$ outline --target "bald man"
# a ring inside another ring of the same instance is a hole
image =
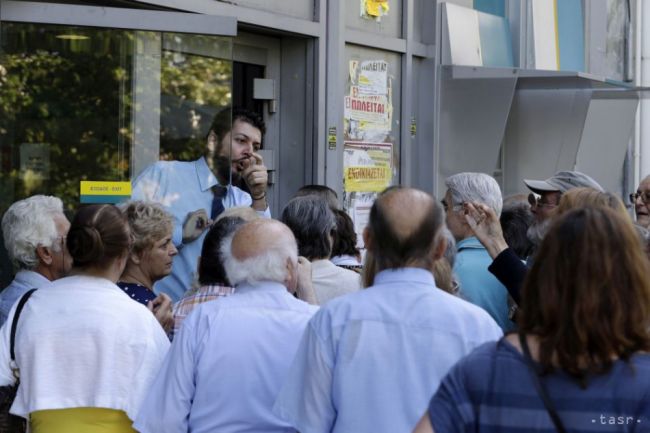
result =
[[[225,239],[221,251],[227,278],[237,288],[233,295],[202,304],[185,319],[160,372],[147,397],[134,426],[140,433],[269,432],[292,432],[290,425],[272,413],[272,406],[283,381],[286,376],[307,323],[317,308],[292,296],[304,281],[311,281],[310,270],[299,263],[296,242],[290,229],[280,222],[261,218],[245,224],[230,237]]]
[[[273,408],[275,412],[302,433],[357,432],[390,433],[411,431],[439,383],[451,366],[478,346],[501,337],[501,329],[484,310],[438,289],[430,270],[433,262],[441,257],[445,249],[445,240],[439,233],[444,224],[443,211],[431,196],[421,191],[405,188],[391,188],[380,195],[372,207],[364,238],[367,249],[364,284],[367,289],[334,299],[320,309],[309,322],[288,377]]]

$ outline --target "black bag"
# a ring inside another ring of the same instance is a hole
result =
[[[14,401],[19,384],[18,368],[15,362],[15,339],[18,320],[24,306],[28,299],[36,289],[31,289],[22,296],[16,309],[11,326],[10,341],[10,352],[12,367],[17,382],[13,385],[4,386],[0,387],[0,433],[24,433],[26,430],[26,421],[24,418],[10,414],[9,411]]]

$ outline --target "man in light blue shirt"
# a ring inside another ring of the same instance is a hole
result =
[[[229,280],[237,288],[233,295],[202,304],[185,319],[156,380],[142,406],[133,427],[142,433],[293,432],[291,426],[272,412],[272,406],[282,383],[286,376],[307,323],[318,308],[293,297],[292,293],[310,282],[310,272],[299,271],[296,242],[290,230],[282,223],[268,219],[260,219],[246,224],[235,233],[234,237],[225,240],[221,250],[224,256],[224,267]]]
[[[485,173],[471,173],[467,172],[453,175],[445,180],[447,191],[442,201],[445,208],[447,225],[457,241],[457,253],[453,270],[460,283],[460,295],[472,303],[486,310],[505,332],[513,330],[516,325],[509,319],[508,290],[487,270],[492,261],[488,252],[474,235],[473,231],[465,219],[463,206],[464,202],[472,202],[481,203],[492,208],[497,216],[501,214],[502,204],[502,197],[500,188],[495,179]]]
[[[72,260],[65,243],[70,224],[63,212],[63,205],[61,199],[51,196],[36,195],[13,203],[5,213],[2,219],[2,228],[5,246],[9,256],[15,266],[19,269],[14,279],[0,294],[0,326],[4,324],[13,305],[20,297],[30,289],[43,287],[51,281],[65,276],[71,268]]]
[[[495,322],[481,309],[438,289],[430,271],[434,261],[441,257],[445,249],[445,242],[439,233],[444,221],[442,210],[431,196],[421,191],[405,188],[391,188],[380,195],[373,205],[363,239],[367,248],[364,282],[366,289],[329,301],[309,322],[288,377],[275,403],[273,411],[302,433],[332,432],[343,433],[355,432],[390,433],[411,431],[427,406],[430,396],[452,365],[479,345],[499,338],[503,334]]]
[[[268,175],[261,156],[257,152],[260,148],[265,126],[260,116],[247,110],[236,109],[232,111],[226,109],[216,115],[207,137],[206,156],[194,161],[160,161],[146,168],[133,182],[132,199],[154,201],[160,203],[173,215],[174,221],[173,241],[179,252],[174,260],[171,274],[155,284],[155,291],[167,293],[175,302],[193,285],[197,267],[197,263],[204,237],[211,223],[223,209],[238,206],[250,206],[266,217],[270,217],[266,194]],[[234,185],[245,181],[250,193],[246,192]]]

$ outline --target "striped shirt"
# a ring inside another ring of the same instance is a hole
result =
[[[182,323],[186,316],[200,304],[233,294],[235,292],[235,288],[227,286],[213,285],[207,285],[187,291],[181,300],[175,303],[173,309],[174,327],[170,335],[170,339],[177,333],[180,328]]]
[[[526,364],[522,354],[506,340],[502,339],[497,343],[486,343],[456,364],[444,379],[430,403],[428,413],[435,433],[464,432],[556,432],[552,422],[534,386],[532,373]],[[560,370],[542,377],[542,381],[565,428],[571,432],[650,432],[650,354],[636,354],[627,362],[617,360],[608,373],[589,377],[587,388],[583,389],[575,379]]]

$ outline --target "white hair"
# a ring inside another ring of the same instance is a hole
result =
[[[51,196],[36,195],[26,199],[18,201],[11,205],[2,218],[2,228],[4,240],[4,244],[10,258],[16,267],[23,269],[33,269],[37,267],[39,260],[35,250],[39,245],[59,251],[61,243],[57,242],[59,235],[54,219],[55,215],[63,215],[63,203],[59,198]]]
[[[284,283],[288,277],[286,264],[288,258],[296,265],[298,256],[296,242],[292,239],[278,239],[274,247],[267,249],[252,257],[242,260],[235,258],[232,254],[232,243],[235,233],[224,239],[221,248],[221,252],[224,267],[228,279],[233,286],[243,283],[248,283],[250,284],[263,281],[272,281],[280,283]]]
[[[453,175],[445,179],[445,184],[451,193],[453,203],[448,205],[459,205],[465,202],[476,202],[484,204],[493,209],[497,216],[500,216],[503,203],[500,187],[494,178],[484,173],[479,173],[466,172]]]

